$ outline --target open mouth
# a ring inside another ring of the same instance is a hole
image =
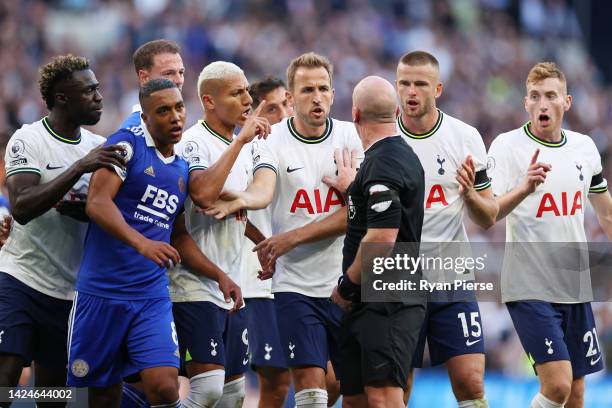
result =
[[[313,109],[312,108],[312,113],[316,114],[317,115],[323,114],[324,112],[324,111],[321,107],[317,107]]]
[[[250,108],[243,111],[242,116],[244,119],[248,118],[249,114],[250,116],[251,110]]]
[[[414,107],[418,106],[418,102],[414,100],[410,100],[407,102],[408,106]]]
[[[171,133],[176,134],[180,134],[182,131],[182,126],[175,126],[170,129],[170,131]]]
[[[542,124],[548,124],[550,121],[550,116],[546,114],[540,114],[538,117],[538,121]]]

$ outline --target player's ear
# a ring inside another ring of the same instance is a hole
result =
[[[564,102],[564,111],[568,111],[570,108],[573,100],[572,96],[568,94],[569,95],[566,95]]]
[[[208,110],[213,110],[215,106],[215,102],[211,95],[205,94],[203,94],[202,97],[202,103],[205,109]]]
[[[436,92],[435,97],[436,99],[440,97],[442,93],[443,89],[443,84],[440,82],[438,82],[436,86]]]
[[[142,70],[138,70],[138,75],[139,83],[142,85],[149,81],[150,79],[149,73],[145,70],[141,69]]]
[[[401,111],[400,106],[396,106],[395,116],[396,118],[400,115]]]
[[[360,113],[359,108],[358,108],[354,106],[352,108],[352,121],[355,123],[359,123],[360,119]]]
[[[335,94],[335,90],[333,87],[331,90],[332,97],[331,98],[330,107],[332,103],[333,104]]]
[[[56,92],[54,96],[55,102],[57,104],[65,104],[67,103],[67,99],[66,95],[62,92]]]

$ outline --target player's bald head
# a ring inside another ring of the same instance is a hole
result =
[[[376,76],[368,76],[359,82],[355,87],[353,93],[353,107],[354,111],[359,113],[359,121],[363,122],[382,123],[394,123],[397,111],[397,102],[395,90],[392,84],[383,78]]]

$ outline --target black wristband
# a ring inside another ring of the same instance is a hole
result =
[[[338,281],[338,292],[341,297],[346,300],[354,302],[360,302],[361,298],[361,285],[354,284],[347,275],[341,275]]]

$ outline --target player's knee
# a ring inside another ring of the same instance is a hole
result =
[[[0,386],[13,387],[17,386],[21,373],[23,366],[23,360],[21,357],[9,355],[0,355]]]
[[[482,374],[479,372],[467,372],[459,378],[455,379],[456,396],[459,401],[466,400],[477,400],[483,398],[484,394],[484,383]]]
[[[182,403],[184,408],[206,408],[215,406],[221,398],[223,394],[225,372],[222,370],[212,370],[210,371],[193,376],[190,380],[190,392],[186,399]]]
[[[160,378],[150,389],[150,392],[154,395],[156,400],[160,401],[162,403],[172,403],[178,400],[179,396],[178,389],[179,391],[178,379],[170,376],[164,378]]]
[[[542,385],[542,394],[549,399],[553,401],[558,403],[562,403],[566,402],[569,397],[572,390],[571,382],[566,379],[562,378],[556,378]]]
[[[271,379],[263,376],[259,376],[261,391],[272,398],[277,399],[284,400],[289,392],[290,384],[289,377],[277,376]]]

